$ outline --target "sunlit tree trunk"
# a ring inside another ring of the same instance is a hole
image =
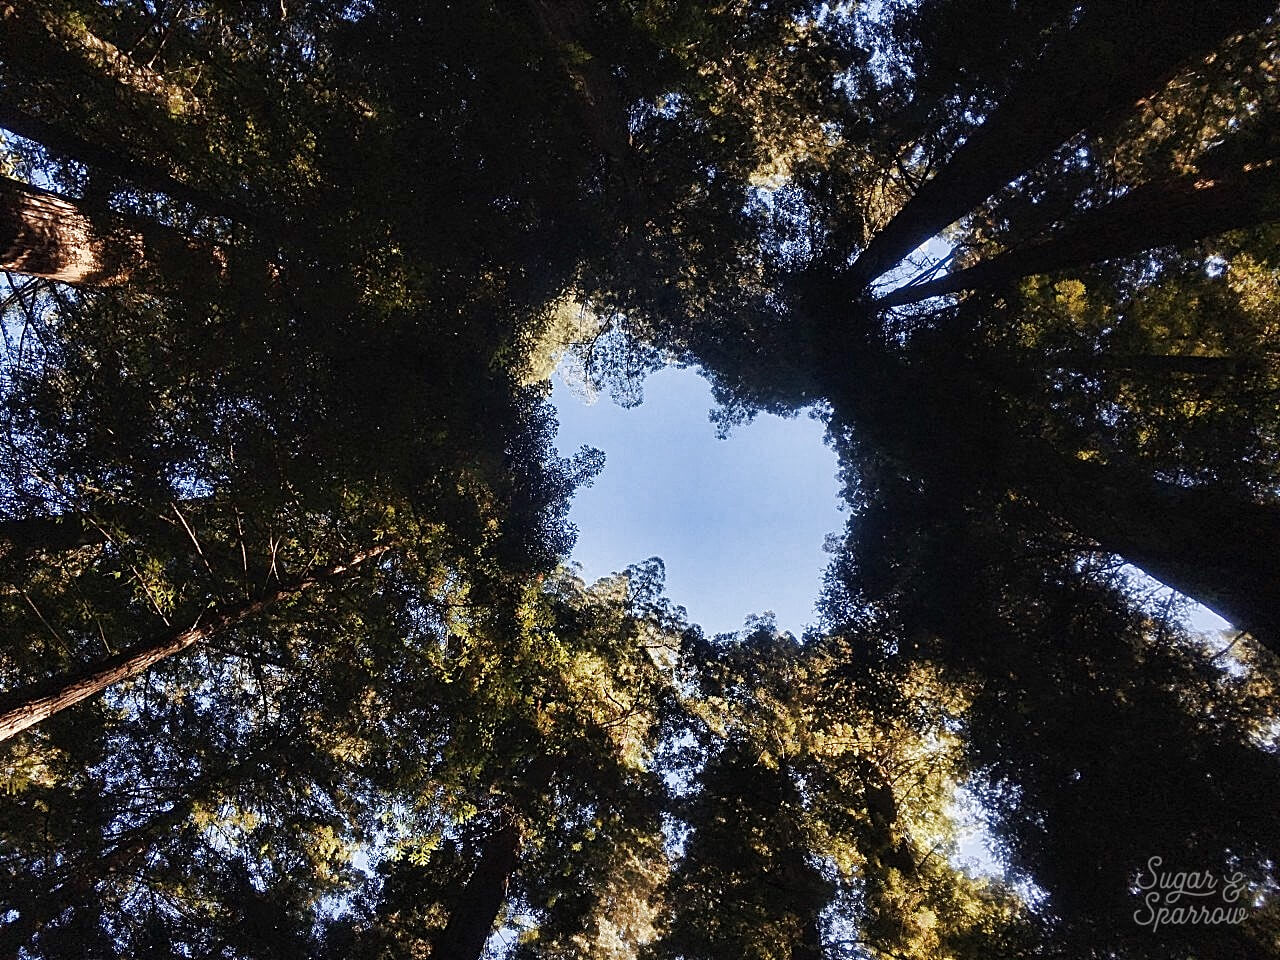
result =
[[[1024,276],[1048,273],[1130,255],[1160,246],[1183,245],[1230,230],[1268,221],[1280,220],[1280,169],[1266,167],[1228,179],[1207,181],[1192,177],[1141,186],[1111,203],[1085,214],[1053,236],[1020,247],[935,280],[896,290],[876,300],[878,306],[893,307],[964,290],[1004,289]]]
[[[78,205],[57,195],[4,178],[0,182],[0,270],[41,277],[71,284],[110,285],[127,281],[143,258],[144,245],[140,234],[130,231],[113,232],[102,229],[83,213]]]
[[[857,289],[863,287],[1044,158],[1066,140],[1161,88],[1179,67],[1210,52],[1226,38],[1262,23],[1275,10],[1271,0],[1242,0],[1229,4],[1206,4],[1198,0],[1139,0],[1122,4],[1087,4],[1079,23],[1054,44],[1005,99],[871,241],[852,266],[848,279]]]
[[[92,666],[65,674],[13,692],[0,700],[0,742],[121,681],[140,674],[155,664],[223,631],[263,612],[282,600],[302,593],[321,582],[341,576],[366,561],[387,552],[392,547],[383,545],[358,554],[350,560],[293,583],[279,587],[261,599],[219,612],[203,623],[153,642],[133,647]]]
[[[441,960],[479,960],[507,897],[508,886],[517,864],[523,832],[515,819],[487,838],[479,863],[458,898],[445,928],[436,939],[430,955]]]
[[[76,201],[0,176],[0,270],[49,279],[73,285],[108,286],[125,283],[143,271],[162,271],[166,279],[206,285],[218,282],[226,271],[225,257],[220,249],[159,225],[120,220],[109,223],[99,217],[90,217]]]

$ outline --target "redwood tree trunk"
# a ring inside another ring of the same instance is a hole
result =
[[[947,362],[907,364],[887,350],[865,342],[838,359],[835,351],[828,351],[829,400],[909,475],[932,480],[949,488],[1016,492],[1108,552],[1115,553],[1167,585],[1201,603],[1280,654],[1280,504],[1259,502],[1211,490],[1183,487],[1156,479],[1142,465],[1110,464],[1083,461],[1025,430],[1007,417],[1005,398],[948,370]]]
[[[0,176],[0,270],[50,279],[74,285],[107,286],[124,283],[143,270],[161,271],[169,279],[207,285],[217,283],[225,273],[225,257],[217,248],[159,225],[113,218],[91,217],[76,201]]]
[[[1229,230],[1280,219],[1280,170],[1267,167],[1218,181],[1205,181],[1192,177],[1140,186],[1112,203],[1084,214],[1054,237],[1025,245],[935,280],[895,290],[875,301],[878,307],[893,307],[964,290],[997,289],[1009,286],[1022,277],[1061,270],[1130,255],[1159,246],[1182,245]]]
[[[118,682],[140,674],[153,665],[262,612],[281,600],[296,595],[325,580],[340,576],[367,560],[385,553],[391,546],[384,545],[360,553],[348,561],[331,567],[315,575],[279,588],[259,600],[217,613],[205,623],[149,643],[133,647],[92,666],[14,691],[0,700],[0,742],[97,693]]]
[[[631,138],[628,126],[628,106],[616,80],[604,63],[592,56],[582,57],[581,51],[593,48],[592,7],[581,0],[525,0],[547,39],[558,48],[567,70],[578,89],[578,102],[587,131],[596,147],[608,157],[616,161],[626,157],[631,148]]]
[[[163,529],[159,514],[128,508],[126,513],[118,504],[89,511],[70,510],[61,514],[0,520],[0,562],[11,563],[16,560],[24,559],[37,552],[57,553],[83,546],[103,543],[110,539],[106,530],[119,528],[122,523],[126,535],[132,537],[154,536],[156,528]],[[172,508],[180,524],[182,517],[196,511],[202,511],[213,502],[208,496],[173,501]],[[197,518],[208,514],[196,513]]]
[[[805,920],[799,940],[792,945],[790,952],[790,960],[825,960],[826,954],[823,947],[821,932],[818,915],[812,915]]]
[[[1041,368],[1063,369],[1086,374],[1123,374],[1130,378],[1165,378],[1177,376],[1217,381],[1233,378],[1254,376],[1264,371],[1276,360],[1270,355],[1248,357],[1205,355],[1125,354],[1088,354],[1062,356],[1040,364]]]
[[[872,240],[852,266],[848,279],[859,290],[1045,157],[1070,138],[1161,88],[1181,66],[1210,52],[1229,36],[1260,24],[1275,10],[1272,0],[1241,0],[1228,4],[1208,4],[1198,0],[1133,0],[1122,4],[1099,2],[1084,12],[1081,22],[1064,35],[1014,88],[1011,94],[968,138],[936,175],[925,184]]]
[[[144,246],[141,235],[135,232],[104,229],[88,217],[75,202],[7,178],[0,178],[0,270],[41,277],[75,285],[113,285],[127,281],[144,258]]]
[[[112,43],[90,32],[83,20],[45,1],[23,0],[0,5],[0,61],[23,68],[24,72],[61,84],[74,84],[86,71],[99,78],[109,78],[134,97],[141,95],[166,112],[175,115],[200,113],[200,104],[190,91],[169,81],[161,72],[140,63]]]
[[[479,960],[485,945],[496,924],[498,915],[506,900],[508,887],[517,863],[523,833],[515,819],[489,837],[477,867],[461,892],[445,928],[436,939],[431,951],[432,960]]]
[[[1119,468],[1060,457],[1034,478],[1027,491],[1106,551],[1120,555],[1156,579],[1199,602],[1280,655],[1280,505],[1259,503],[1203,489],[1180,487]]]

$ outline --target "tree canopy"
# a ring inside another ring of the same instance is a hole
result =
[[[1280,82],[1280,12],[1270,0],[886,0],[882,2],[486,0],[472,3],[19,0],[0,9],[0,958],[165,957],[315,960],[738,960],[1280,958]],[[849,524],[832,539],[818,625],[799,638],[758,617],[736,634],[709,636],[666,593],[657,557],[590,584],[571,567],[570,498],[602,469],[600,450],[559,451],[548,377],[567,358],[626,403],[661,365],[698,366],[712,383],[724,430],[762,413],[818,412],[840,461]],[[1233,624],[1221,639],[1191,630],[1182,609],[1194,601]]]

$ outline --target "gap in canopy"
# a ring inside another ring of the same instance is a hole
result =
[[[824,425],[809,415],[786,418],[761,413],[752,423],[735,428],[727,439],[718,439],[708,413],[716,406],[708,383],[695,370],[667,367],[651,375],[645,383],[643,404],[627,409],[607,399],[589,403],[569,388],[558,371],[552,397],[561,421],[556,446],[567,456],[586,444],[606,453],[605,467],[592,486],[578,490],[569,517],[579,530],[573,558],[589,582],[656,555],[665,562],[667,594],[710,634],[739,630],[748,616],[773,612],[778,628],[799,635],[818,619],[814,607],[829,558],[823,541],[844,528],[835,452],[824,442]]]

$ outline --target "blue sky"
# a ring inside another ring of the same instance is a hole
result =
[[[823,549],[825,535],[843,530],[845,516],[839,509],[836,455],[824,444],[822,424],[808,417],[787,419],[764,415],[720,441],[708,416],[715,405],[707,384],[694,370],[667,368],[652,375],[645,383],[643,404],[625,410],[603,395],[589,406],[555,376],[553,399],[561,418],[557,446],[567,456],[584,444],[604,450],[608,461],[594,485],[577,492],[570,517],[580,531],[573,555],[589,582],[654,555],[664,559],[668,596],[711,634],[739,629],[747,615],[773,611],[781,628],[798,632],[817,619],[813,608],[828,558]]]

